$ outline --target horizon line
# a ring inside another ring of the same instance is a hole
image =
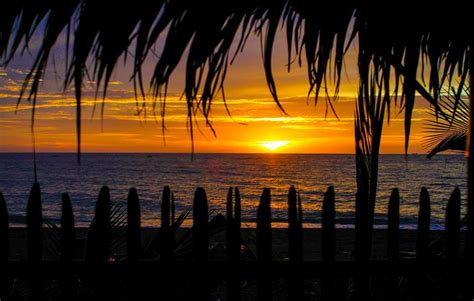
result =
[[[193,152],[195,153],[187,152],[141,152],[107,151],[89,151],[85,152],[81,152],[81,156],[83,154],[181,154],[179,155],[187,154],[191,156],[194,155],[212,154],[227,155],[355,155],[355,153],[312,153],[280,152]],[[36,152],[36,154],[70,154],[77,155],[77,152],[71,151],[42,151],[40,152]],[[0,154],[34,154],[34,152],[30,151],[0,151]],[[415,152],[407,154],[401,153],[382,153],[379,155],[415,155],[419,156],[421,155],[425,156],[428,154],[422,153]],[[447,156],[451,156],[455,155],[460,156],[465,154],[459,153],[441,153],[437,155]]]

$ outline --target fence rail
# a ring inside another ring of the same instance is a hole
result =
[[[164,187],[161,203],[161,226],[158,239],[152,241],[157,253],[146,254],[142,243],[140,203],[137,189],[130,189],[125,210],[121,210],[112,204],[108,187],[101,188],[96,205],[95,216],[87,234],[82,259],[77,256],[77,239],[71,200],[67,194],[62,195],[61,222],[59,226],[48,224],[42,218],[40,185],[36,183],[32,188],[27,204],[26,247],[26,260],[10,260],[8,213],[5,200],[0,192],[0,300],[28,298],[33,300],[48,299],[109,299],[118,293],[122,298],[134,299],[151,290],[158,298],[166,300],[183,298],[184,293],[196,300],[208,300],[214,298],[210,286],[216,288],[215,281],[221,281],[226,293],[225,300],[240,300],[247,292],[249,286],[243,284],[243,279],[254,279],[254,294],[258,300],[271,300],[275,294],[281,294],[282,285],[288,300],[304,300],[312,296],[318,300],[365,300],[369,298],[384,300],[396,300],[409,297],[428,300],[439,292],[445,300],[470,299],[474,290],[469,285],[472,280],[472,262],[461,256],[461,244],[460,191],[455,188],[446,206],[446,223],[442,240],[430,241],[430,195],[424,187],[420,193],[415,255],[410,259],[400,257],[399,190],[394,189],[389,200],[386,255],[382,260],[369,257],[372,246],[366,244],[364,229],[355,229],[354,260],[342,261],[336,259],[335,190],[332,186],[327,189],[322,203],[321,238],[321,259],[317,261],[304,261],[303,210],[300,197],[294,186],[290,187],[288,195],[288,260],[275,260],[272,248],[271,190],[264,189],[257,209],[256,246],[256,258],[252,260],[241,258],[246,247],[241,235],[241,202],[239,188],[230,188],[227,195],[225,227],[226,239],[224,255],[220,260],[210,260],[210,238],[214,229],[209,218],[208,198],[203,188],[197,188],[193,202],[193,225],[187,241],[177,241],[176,230],[188,213],[176,218],[173,192],[168,187]],[[56,255],[58,260],[46,259],[43,253],[47,231]],[[189,249],[191,255],[184,260],[176,255],[179,249]],[[112,256],[120,245],[125,250],[120,258]],[[370,253],[358,257],[357,248]],[[310,279],[316,279],[317,288],[312,287]],[[377,293],[376,287],[382,288],[383,293]]]

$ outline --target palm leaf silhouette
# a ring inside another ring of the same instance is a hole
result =
[[[76,95],[77,134],[78,154],[80,153],[82,88],[86,78],[94,81],[105,97],[111,76],[121,58],[132,57],[131,79],[136,89],[138,113],[146,110],[144,67],[152,56],[157,58],[151,76],[149,88],[161,116],[165,115],[167,89],[170,78],[181,60],[185,60],[185,86],[183,91],[186,101],[189,132],[192,140],[195,117],[198,113],[206,118],[208,126],[212,129],[210,118],[213,99],[222,94],[224,99],[224,84],[229,65],[235,56],[243,50],[249,36],[253,33],[262,39],[263,68],[270,93],[282,111],[272,69],[272,58],[276,46],[275,39],[280,27],[286,31],[289,70],[295,61],[300,66],[306,64],[309,84],[308,96],[314,95],[316,103],[321,90],[328,94],[327,85],[331,80],[335,85],[334,97],[338,95],[342,67],[349,46],[356,44],[360,51],[356,62],[360,72],[360,89],[370,89],[370,82],[376,80],[380,71],[386,73],[383,91],[385,98],[396,94],[395,101],[405,113],[405,132],[407,149],[416,91],[436,107],[441,87],[458,77],[464,82],[469,72],[469,39],[458,28],[470,28],[471,12],[454,5],[450,6],[408,7],[398,3],[362,5],[351,3],[320,4],[316,7],[310,2],[295,0],[280,0],[234,1],[223,3],[207,0],[198,1],[184,0],[157,1],[137,0],[131,5],[113,5],[110,1],[70,0],[64,1],[18,2],[4,6],[0,12],[0,57],[4,58],[3,65],[7,65],[13,56],[26,50],[35,30],[42,40],[20,94],[20,99],[24,97],[33,103],[33,121],[37,94],[51,55],[53,46],[66,34],[66,66],[64,88],[73,87]],[[156,56],[155,47],[160,37],[165,37],[161,53]],[[427,88],[416,79],[422,65],[422,83],[427,76]],[[327,97],[327,106],[332,107],[331,98]],[[374,73],[365,73],[372,66]]]
[[[470,117],[470,110],[466,99],[470,98],[470,89],[464,86],[463,95],[454,90],[448,90],[440,99],[440,108],[447,114],[439,115],[435,109],[431,108],[429,113],[434,118],[425,122],[425,131],[427,134],[423,139],[423,144],[428,152],[427,157],[430,158],[441,152],[450,151],[464,152],[466,149],[466,142]]]

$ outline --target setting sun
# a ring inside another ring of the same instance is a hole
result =
[[[279,148],[288,144],[289,144],[289,141],[267,141],[259,143],[259,145],[269,150],[273,151],[279,149]]]

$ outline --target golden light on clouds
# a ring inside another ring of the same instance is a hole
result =
[[[260,64],[260,39],[250,39],[245,52],[230,66],[226,83],[226,104],[232,116],[229,116],[222,98],[214,99],[210,121],[215,132],[211,130],[203,116],[198,114],[193,122],[195,152],[222,153],[353,153],[355,148],[354,139],[354,101],[357,95],[358,73],[356,68],[346,68],[341,84],[339,99],[333,102],[338,118],[327,109],[323,96],[316,107],[313,97],[307,95],[308,89],[306,66],[293,66],[291,73],[287,72],[287,53],[283,51],[275,52],[274,69],[280,103],[284,107],[286,114],[279,110],[269,93],[263,69],[254,67]],[[110,85],[103,107],[101,99],[95,99],[95,89],[91,81],[83,91],[82,108],[82,151],[87,152],[191,152],[191,143],[186,102],[181,96],[184,83],[184,65],[180,63],[170,84],[166,102],[165,130],[163,132],[160,108],[162,104],[149,97],[137,102],[133,88],[129,81],[127,67],[118,68]],[[40,152],[74,152],[76,148],[75,110],[76,100],[72,90],[65,94],[56,88],[54,74],[47,73],[36,104],[35,125],[36,150]],[[0,69],[0,152],[32,151],[31,117],[32,104],[24,100],[18,106],[17,99],[27,70],[21,65],[17,68]],[[382,153],[404,153],[403,118],[394,114],[389,126],[385,126],[382,142]],[[422,133],[423,120],[426,116],[426,101],[419,99],[413,113],[410,152],[424,152],[419,142]],[[346,59],[348,66],[355,66],[356,52],[349,54]],[[327,82],[331,91],[331,83]]]

